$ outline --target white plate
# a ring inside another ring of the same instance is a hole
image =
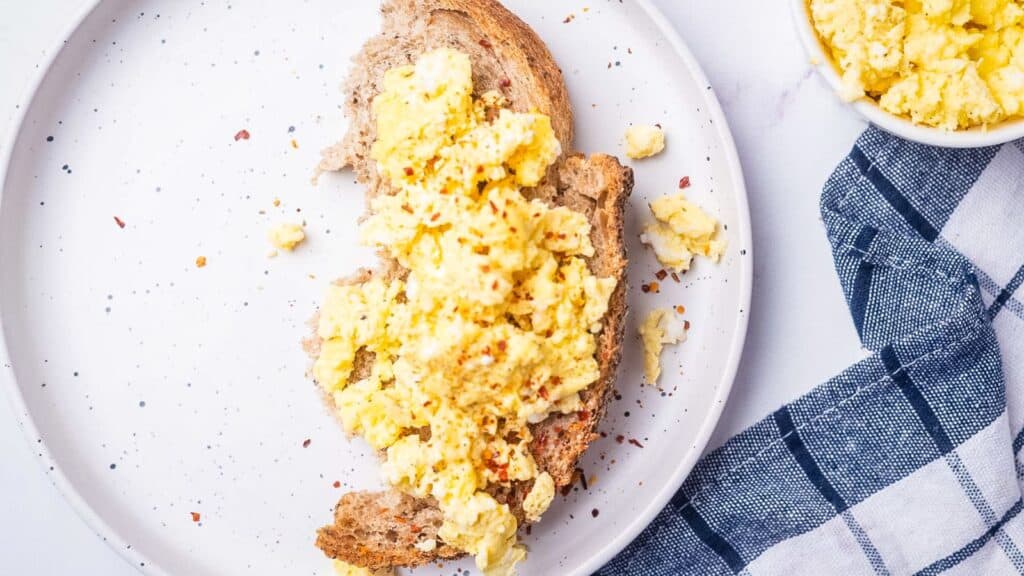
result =
[[[106,1],[85,14],[36,87],[13,145],[0,204],[0,313],[11,369],[2,371],[23,426],[52,479],[104,539],[148,574],[328,574],[328,564],[311,542],[343,490],[378,486],[377,461],[363,443],[346,441],[304,373],[307,362],[298,344],[328,281],[372,260],[368,251],[356,248],[355,218],[362,210],[361,192],[348,175],[308,184],[319,150],[343,134],[339,89],[351,55],[378,26],[375,2]],[[750,229],[742,176],[726,122],[704,75],[668,24],[646,1],[595,3],[517,0],[508,4],[548,42],[565,73],[576,108],[579,149],[618,153],[627,123],[661,123],[668,132],[669,150],[658,158],[635,163],[637,181],[627,225],[632,257],[629,332],[615,400],[601,429],[608,435],[589,450],[581,466],[597,480],[557,502],[528,538],[532,554],[520,573],[590,574],[626,545],[661,509],[699,457],[726,401],[743,346],[751,285]],[[724,221],[731,249],[720,266],[700,262],[680,285],[667,279],[659,296],[640,293],[659,266],[637,241],[649,198],[675,191],[682,175],[692,178],[691,196]],[[642,385],[636,323],[651,306],[685,304],[692,327],[689,342],[664,354],[663,392]],[[311,239],[297,253],[268,260],[265,232],[272,223],[305,219]],[[452,574],[452,565],[420,569],[417,574]],[[252,139],[233,140],[245,128]]]

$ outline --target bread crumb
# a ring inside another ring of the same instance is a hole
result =
[[[197,268],[204,268],[207,264],[207,258],[204,256],[198,256],[195,261],[195,264]]]

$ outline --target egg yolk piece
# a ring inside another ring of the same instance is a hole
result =
[[[409,494],[436,499],[445,519],[438,535],[446,543],[475,556],[478,566],[489,576],[509,575],[526,553],[516,538],[517,520],[508,507],[485,492],[488,487],[519,481],[534,483],[528,501],[530,518],[540,517],[555,491],[550,476],[540,470],[529,449],[532,438],[529,426],[554,413],[566,413],[581,409],[579,394],[598,379],[597,340],[617,279],[592,275],[584,259],[595,254],[586,215],[526,198],[522,189],[538,185],[562,151],[547,115],[507,110],[496,92],[474,98],[470,57],[448,48],[423,54],[416,63],[386,72],[382,92],[373,102],[377,132],[371,155],[391,190],[372,199],[371,214],[361,226],[361,238],[408,271],[402,280],[375,278],[360,284],[330,287],[321,312],[318,331],[322,344],[313,375],[333,398],[344,427],[387,455],[381,471],[388,483]]]
[[[812,18],[819,35],[840,71],[843,97],[852,100],[866,96],[876,99],[884,110],[907,117],[916,123],[952,130],[990,125],[1024,114],[1024,7],[1016,0],[810,0]]]

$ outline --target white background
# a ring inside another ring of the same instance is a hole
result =
[[[654,0],[674,23],[706,71],[724,107],[737,142],[748,185],[754,233],[755,267],[754,299],[747,348],[729,404],[711,444],[718,444],[863,356],[837,281],[819,216],[820,187],[866,125],[853,112],[841,104],[814,73],[796,35],[787,2],[738,0]],[[0,403],[0,574],[24,575],[79,574],[127,575],[136,573],[81,522],[42,472],[4,400]],[[60,35],[78,12],[83,0],[0,0],[0,142],[6,142],[21,103],[45,56],[61,43]],[[587,1],[572,1],[582,7]]]

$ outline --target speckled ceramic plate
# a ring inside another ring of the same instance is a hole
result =
[[[308,362],[298,344],[328,281],[372,261],[369,251],[357,247],[355,219],[362,210],[362,192],[349,175],[327,178],[314,188],[309,179],[320,149],[343,134],[339,87],[351,56],[378,25],[376,3],[327,1],[107,0],[83,14],[26,104],[0,196],[0,316],[10,364],[1,372],[25,430],[51,477],[101,537],[149,575],[328,574],[329,564],[313,546],[314,529],[330,520],[334,503],[344,490],[377,487],[377,462],[364,444],[346,440],[304,374]],[[629,332],[615,398],[599,440],[581,462],[590,484],[560,498],[527,539],[531,552],[521,574],[590,574],[627,544],[666,503],[704,448],[728,395],[744,341],[751,283],[750,229],[742,176],[726,123],[701,70],[663,18],[645,2],[515,1],[508,4],[542,35],[563,67],[577,115],[579,149],[618,152],[627,123],[661,123],[669,134],[667,153],[635,164],[637,181],[627,225],[632,254]],[[680,283],[662,280],[660,295],[640,292],[660,267],[637,240],[649,198],[675,191],[682,176],[692,179],[691,196],[723,220],[731,248],[720,266],[701,261]],[[641,352],[634,328],[646,309],[682,304],[692,325],[689,341],[664,355],[663,391],[641,386]],[[268,260],[266,230],[274,223],[304,220],[311,239],[295,253]],[[466,562],[416,574],[448,574],[471,566]]]

